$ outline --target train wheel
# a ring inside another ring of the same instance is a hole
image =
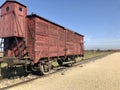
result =
[[[49,74],[50,70],[50,65],[46,64],[41,64],[40,62],[39,66],[40,74],[44,75]]]

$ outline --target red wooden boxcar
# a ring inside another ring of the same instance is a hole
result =
[[[35,14],[32,14],[27,16],[28,22],[29,25],[27,26],[29,27],[28,32],[28,45],[31,45],[28,48],[29,53],[32,54],[29,56],[33,56],[30,58],[33,58],[34,62],[36,63],[42,58],[58,57],[65,56],[81,55],[81,57],[84,53],[83,46],[83,35],[81,35],[72,31],[69,30],[65,28],[64,27],[50,21],[39,16]],[[29,34],[31,33],[32,35]],[[34,50],[33,48],[34,46]]]
[[[54,60],[52,59],[57,59],[59,64],[61,65],[65,64],[69,64],[73,63],[73,62],[77,56],[83,56],[84,54],[84,45],[83,40],[84,36],[68,29],[62,26],[48,20],[35,14],[27,15],[27,7],[24,5],[16,1],[7,0],[1,7],[0,27],[0,38],[4,39],[4,43],[3,41],[0,46],[4,46],[4,57],[10,57],[5,60],[10,64],[9,60],[13,60],[12,62],[14,63],[14,59],[12,59],[13,56],[16,60],[16,58],[19,58],[18,62],[23,62],[25,61],[25,65],[27,65],[26,62],[28,61],[32,62],[34,67],[39,66],[42,73],[48,72],[50,64],[50,61]],[[16,64],[17,62],[17,61],[15,61]],[[3,45],[2,45],[3,43],[5,44]]]

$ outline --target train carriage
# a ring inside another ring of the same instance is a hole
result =
[[[4,59],[0,61],[2,62],[6,62],[11,66],[15,64],[19,64],[22,63],[27,67],[28,64],[33,68],[39,68],[40,72],[43,74],[48,73],[53,59],[57,59],[59,65],[65,65],[72,64],[77,56],[84,56],[84,39],[83,41],[84,36],[68,29],[62,26],[44,18],[40,16],[35,14],[27,15],[27,7],[24,5],[16,1],[8,0],[1,6],[0,29],[0,38],[4,39],[3,40],[1,44],[2,47],[4,52]],[[11,63],[10,61],[12,61],[12,65]],[[30,62],[28,63],[25,62]]]

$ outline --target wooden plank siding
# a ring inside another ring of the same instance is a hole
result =
[[[27,42],[26,42],[28,49],[29,56],[32,57],[30,58],[34,60],[35,56],[35,49],[34,51],[35,47],[35,23],[34,18],[26,18],[27,20],[27,32],[26,37],[25,37]]]
[[[62,56],[75,55],[82,55],[83,53],[83,36],[81,35],[79,35],[72,31],[65,29],[64,28],[49,22],[49,21],[44,20],[44,19],[37,16],[30,16],[28,20],[29,20],[28,23],[31,23],[33,21],[34,21],[34,25],[33,22],[32,24],[28,24],[29,28],[32,28],[29,30],[34,31],[32,34],[34,33],[33,37],[35,37],[34,42],[32,42],[31,41],[30,44],[28,40],[28,45],[29,49],[29,51],[31,51],[33,47],[34,49],[34,60],[35,64],[37,62],[42,58],[58,57]],[[34,47],[29,45],[31,45],[31,43],[33,43]],[[33,19],[35,20],[30,20]],[[30,34],[29,36],[30,39]],[[27,33],[29,34],[31,33]]]

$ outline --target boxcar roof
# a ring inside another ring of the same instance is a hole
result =
[[[60,25],[47,19],[40,16],[36,14],[31,14],[26,16],[29,18],[32,17],[36,17],[46,21],[53,24],[65,29],[70,31],[74,33],[83,37],[85,36],[81,34],[80,34],[76,32],[74,32],[74,31]]]
[[[26,7],[26,6],[14,0],[7,0],[7,1],[3,3],[0,7],[1,8],[2,7],[8,2],[16,3],[21,5],[25,7]]]

